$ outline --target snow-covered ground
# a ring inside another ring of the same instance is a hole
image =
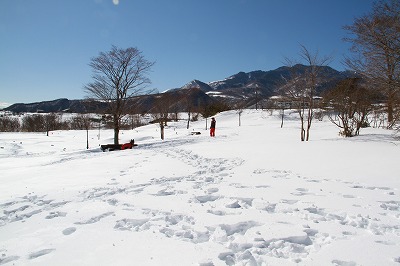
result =
[[[113,131],[102,130],[98,141],[98,130],[90,131],[90,149],[86,150],[86,131],[54,131],[47,137],[45,133],[0,133],[0,265],[296,265],[400,265],[400,141],[388,130],[370,128],[362,129],[360,136],[346,139],[338,136],[338,129],[328,121],[315,121],[311,130],[311,142],[300,142],[299,122],[293,113],[281,128],[278,114],[271,115],[264,111],[246,110],[242,115],[240,128],[236,112],[226,112],[216,116],[217,123],[216,138],[209,137],[204,120],[192,123],[190,129],[186,130],[186,122],[170,123],[165,132],[165,140],[161,142],[159,130],[155,124],[120,133],[122,143],[134,138],[138,146],[131,150],[108,152],[101,152],[98,145],[112,142]],[[200,131],[202,135],[191,135],[190,131]]]

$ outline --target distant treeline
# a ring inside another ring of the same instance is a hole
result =
[[[0,132],[47,132],[57,130],[85,130],[101,128],[112,128],[110,120],[108,116],[93,115],[85,114],[77,114],[68,118],[63,118],[63,114],[51,113],[46,114],[25,114],[21,116],[4,115],[0,116]],[[143,124],[142,120],[139,115],[130,115],[124,122],[124,129],[128,129],[137,127]]]
[[[113,129],[113,122],[110,115],[92,114],[76,114],[50,113],[37,114],[29,113],[14,115],[10,113],[0,114],[0,132],[47,132],[57,130],[77,130],[106,129]],[[128,114],[121,121],[121,128],[126,130],[131,129],[151,123],[158,123],[158,115],[154,114]],[[172,113],[166,115],[168,121],[178,121],[180,114],[178,113]],[[201,113],[193,113],[190,117],[191,121],[197,121]]]

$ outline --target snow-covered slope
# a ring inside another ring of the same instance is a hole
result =
[[[170,123],[166,129],[164,141],[159,140],[159,130],[155,124],[120,133],[121,143],[133,138],[139,146],[131,150],[102,152],[97,145],[112,142],[113,131],[106,130],[98,131],[90,131],[90,149],[86,150],[86,131],[55,131],[49,135],[33,133],[0,133],[0,265],[11,265],[312,265],[397,265],[400,261],[400,185],[399,142],[390,131],[370,128],[362,130],[359,137],[347,139],[338,136],[338,129],[327,121],[314,121],[310,142],[299,142],[299,123],[294,114],[290,115],[281,129],[279,115],[247,109],[241,116],[241,126],[238,126],[238,114],[230,112],[217,115],[216,138],[208,137],[205,120],[192,123],[190,129],[186,130],[186,122]],[[202,135],[191,135],[190,131],[200,131]]]

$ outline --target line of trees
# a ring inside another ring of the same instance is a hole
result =
[[[50,131],[59,130],[86,130],[102,128],[111,129],[113,128],[113,124],[112,117],[104,115],[100,117],[98,115],[82,114],[77,114],[67,119],[64,119],[62,114],[56,113],[49,113],[47,114],[26,114],[21,117],[6,115],[0,117],[0,132],[47,132],[47,136]],[[124,129],[132,129],[137,127],[143,125],[141,115],[135,114],[126,116],[121,122],[120,128]]]
[[[0,118],[0,131],[3,132],[20,132],[18,131],[27,132],[48,132],[53,130],[64,129],[68,129],[67,123],[62,121],[61,115],[50,113],[51,114],[40,115],[42,114],[26,115],[20,119],[16,117],[8,116],[4,116]]]

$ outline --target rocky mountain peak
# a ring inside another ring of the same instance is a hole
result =
[[[195,88],[199,89],[204,92],[207,92],[213,90],[213,88],[209,85],[201,81],[195,79],[184,85],[181,89],[191,89]]]

